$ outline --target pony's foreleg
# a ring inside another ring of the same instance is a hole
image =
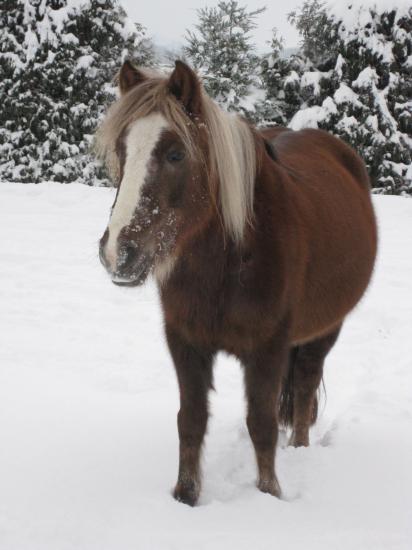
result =
[[[287,362],[288,352],[287,342],[277,340],[264,349],[260,349],[242,359],[245,369],[245,380],[247,403],[247,425],[255,450],[258,469],[258,479],[257,486],[261,491],[279,497],[281,493],[280,487],[275,472],[274,460],[278,433],[277,407],[283,373]]]
[[[324,359],[334,345],[338,337],[341,328],[340,326],[329,334],[301,346],[297,349],[293,363],[290,367],[293,371],[293,402],[292,425],[293,429],[289,444],[296,447],[303,446],[309,446],[309,430],[311,425],[316,421],[318,404],[316,393],[322,379]]]
[[[202,444],[206,430],[208,415],[208,391],[212,386],[212,374],[213,354],[196,348],[187,343],[168,326],[166,332],[169,348],[173,358],[178,380],[180,392],[180,409],[178,415],[178,428],[180,443],[178,479],[174,491],[174,497],[178,500],[191,506],[195,505],[199,497],[201,480],[200,471],[200,457]]]

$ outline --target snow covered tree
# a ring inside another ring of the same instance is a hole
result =
[[[301,53],[303,57],[310,60],[318,68],[324,67],[333,56],[336,50],[336,41],[333,32],[331,32],[331,27],[325,7],[325,2],[320,0],[304,0],[303,4],[298,8],[288,14],[288,21],[295,26],[299,32],[302,38],[301,47]]]
[[[28,182],[47,180],[66,182],[79,181],[90,184],[107,182],[104,171],[88,152],[94,130],[106,104],[114,98],[113,78],[125,55],[134,57],[142,64],[152,62],[152,51],[142,28],[132,23],[115,0],[7,0],[9,9],[1,12],[0,97],[3,107],[0,113],[0,178],[4,180]]]
[[[319,127],[331,131],[351,144],[363,157],[368,167],[375,192],[399,194],[412,193],[411,147],[412,143],[412,72],[411,68],[412,42],[412,6],[395,0],[366,0],[356,5],[349,1],[321,6],[317,0],[312,0],[318,11],[317,17],[322,23],[322,29],[313,22],[312,26],[299,19],[302,15],[294,15],[295,24],[300,23],[299,29],[303,29],[303,51],[308,57],[308,69],[300,77],[299,86],[303,104],[290,123],[293,129],[309,126]],[[322,55],[322,41],[326,54]]]
[[[252,85],[256,83],[256,74],[259,63],[259,58],[256,54],[249,32],[256,27],[256,18],[265,8],[249,12],[235,0],[220,1],[217,7],[198,9],[199,22],[196,26],[196,32],[187,31],[187,44],[184,50],[189,60],[202,76],[207,92],[221,104],[225,109],[247,113],[252,106],[248,100]]]
[[[270,52],[262,56],[260,67],[260,73],[261,87],[264,94],[264,98],[256,103],[255,110],[255,120],[262,125],[286,125],[291,118],[301,106],[302,102],[300,94],[300,77],[304,69],[304,63],[301,57],[294,55],[287,57],[283,55],[283,39],[280,37],[276,28],[274,28],[270,45]]]

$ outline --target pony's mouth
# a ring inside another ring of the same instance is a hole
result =
[[[126,276],[118,273],[114,273],[111,278],[113,283],[119,286],[127,286],[131,287],[138,286],[142,285],[146,280],[148,276],[150,269],[143,266],[143,268],[136,272],[132,274]]]
[[[137,279],[135,280],[128,280],[120,278],[113,277],[112,280],[113,284],[117,286],[131,287],[140,286],[145,281],[141,281]]]
[[[143,258],[139,261],[132,264],[134,265],[128,265],[126,269],[119,269],[115,272],[111,274],[111,279],[113,283],[119,286],[127,286],[131,287],[138,286],[142,285],[146,280],[149,274],[151,266],[151,262],[149,262],[147,258]]]

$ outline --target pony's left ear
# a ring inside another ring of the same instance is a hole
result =
[[[201,86],[197,76],[193,70],[187,65],[181,61],[177,60],[175,63],[175,67],[169,79],[168,86],[170,91],[184,107],[188,114],[196,116],[201,113],[201,101],[202,97]]]
[[[146,77],[143,72],[134,66],[129,60],[125,60],[119,72],[118,77],[118,82],[121,94],[124,94],[137,85],[145,81]]]

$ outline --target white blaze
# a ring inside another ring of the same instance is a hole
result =
[[[105,250],[105,254],[112,270],[115,271],[117,259],[117,241],[120,231],[130,223],[140,198],[140,194],[146,177],[149,160],[163,130],[167,128],[166,119],[159,113],[154,113],[146,117],[138,120],[131,125],[126,140],[126,157],[122,179],[116,203],[112,213],[108,227],[109,235]]]

